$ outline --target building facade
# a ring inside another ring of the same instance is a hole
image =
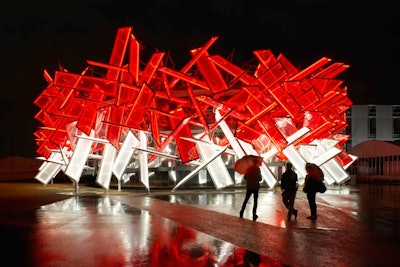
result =
[[[346,134],[350,135],[350,140],[346,145],[346,149],[349,153],[359,158],[348,168],[351,175],[355,176],[358,182],[371,181],[392,181],[396,182],[400,181],[400,148],[399,144],[400,136],[400,105],[354,105],[348,110],[346,118],[349,126],[346,129]]]
[[[400,105],[354,105],[347,111],[347,118],[349,125],[346,132],[351,135],[351,140],[349,143],[349,149],[365,141],[371,140],[392,141],[400,140]]]

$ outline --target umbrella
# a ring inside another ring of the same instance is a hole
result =
[[[262,158],[258,156],[250,155],[245,155],[240,159],[235,162],[234,170],[239,173],[242,174],[246,174],[249,168],[253,166],[256,159],[257,160],[262,160]]]
[[[309,176],[312,180],[320,182],[324,180],[324,175],[320,167],[317,165],[313,163],[306,163],[306,168]]]

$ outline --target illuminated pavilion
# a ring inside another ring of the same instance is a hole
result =
[[[211,53],[210,49],[219,37],[213,37],[201,47],[190,50],[191,59],[179,71],[173,68],[168,53],[155,51],[145,63],[140,54],[141,48],[130,27],[118,28],[109,63],[87,60],[87,67],[80,73],[71,73],[62,67],[53,77],[45,70],[44,75],[48,85],[33,103],[41,110],[34,116],[42,125],[35,133],[37,152],[44,161],[34,178],[44,184],[48,184],[61,171],[77,185],[85,170],[95,168],[96,182],[108,191],[112,179],[116,179],[120,186],[130,180],[129,168],[134,167],[139,170],[140,182],[150,191],[149,181],[154,175],[153,169],[166,168],[175,185],[172,190],[176,190],[189,180],[209,176],[217,190],[228,187],[241,181],[242,175],[228,170],[228,165],[246,155],[260,155],[264,160],[261,170],[264,180],[271,189],[277,184],[276,163],[288,161],[292,162],[300,177],[305,177],[305,162],[316,163],[324,171],[326,184],[342,184],[350,178],[345,169],[355,161],[356,157],[345,152],[342,147],[350,137],[341,133],[347,126],[345,113],[352,105],[342,80],[334,79],[350,66],[324,57],[300,71],[282,54],[276,56],[269,50],[252,51],[257,61],[251,68],[241,68],[220,55]],[[189,167],[190,171],[183,174],[179,171],[179,166]],[[98,163],[94,167],[87,163],[94,160]]]

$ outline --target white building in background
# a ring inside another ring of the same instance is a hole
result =
[[[347,111],[347,121],[349,126],[346,129],[346,134],[350,134],[350,139],[346,146],[346,151],[358,157],[357,161],[355,161],[349,169],[349,173],[356,176],[357,181],[395,181],[400,182],[400,105],[354,105]]]
[[[347,118],[349,125],[346,132],[351,135],[351,140],[348,145],[350,149],[358,144],[369,140],[392,141],[400,140],[400,105],[354,105],[347,111]]]

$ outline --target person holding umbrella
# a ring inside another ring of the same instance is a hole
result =
[[[240,213],[240,218],[243,218],[243,214],[245,210],[248,201],[252,194],[254,199],[253,204],[253,221],[255,221],[258,217],[257,213],[258,195],[260,187],[260,181],[262,181],[262,177],[260,169],[261,164],[263,159],[257,156],[244,156],[247,157],[251,157],[251,163],[246,170],[244,174],[244,178],[246,182],[246,195],[241,208]]]
[[[306,163],[305,170],[306,168],[307,176],[306,174],[303,190],[306,193],[310,209],[311,215],[307,217],[307,219],[316,220],[317,218],[316,192],[321,192],[319,188],[324,178],[324,175],[322,171],[316,164],[310,163]]]

